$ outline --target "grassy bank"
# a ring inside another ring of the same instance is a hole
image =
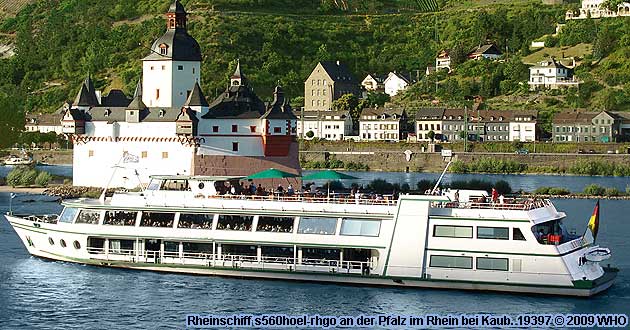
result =
[[[513,160],[498,159],[489,157],[485,157],[477,160],[469,161],[454,161],[449,169],[453,173],[478,173],[501,174],[560,174],[583,175],[593,176],[597,175],[604,176],[630,176],[630,164],[625,164],[609,162],[598,160],[580,160],[573,164],[565,168],[554,166],[545,165],[535,166],[526,164]]]

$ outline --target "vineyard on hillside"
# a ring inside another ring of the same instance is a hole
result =
[[[15,16],[23,8],[30,3],[35,0],[0,0],[0,18],[8,16]]]

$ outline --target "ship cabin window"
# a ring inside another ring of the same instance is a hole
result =
[[[183,252],[188,255],[193,254],[197,256],[201,257],[201,254],[209,255],[213,254],[213,244],[211,243],[201,243],[187,242],[183,242]]]
[[[524,241],[526,240],[523,234],[519,228],[513,228],[513,240],[519,240]]]
[[[189,188],[188,180],[178,179],[173,179],[169,180],[164,180],[161,185],[160,190],[177,191],[190,191],[190,186]]]
[[[231,256],[257,256],[257,246],[253,245],[249,245],[227,244],[221,244],[221,253],[224,258],[228,258]]]
[[[341,254],[339,249],[310,248],[302,248],[302,264],[316,264],[325,265],[336,266],[340,260]]]
[[[476,268],[479,270],[491,270],[508,271],[508,258],[493,258],[481,257],[477,257],[476,260],[477,264]]]
[[[509,228],[495,227],[477,227],[477,239],[494,239],[509,240]]]
[[[301,218],[298,227],[298,233],[305,234],[335,235],[337,222],[337,218],[310,217]]]
[[[214,218],[214,214],[187,214],[181,213],[179,221],[178,228],[199,229],[212,229],[213,220]]]
[[[77,208],[66,207],[63,211],[61,215],[60,214],[59,222],[68,223],[72,223],[79,210]]]
[[[261,254],[264,261],[280,261],[276,258],[294,258],[294,248],[287,246],[261,246]],[[289,260],[284,260],[287,261]]]
[[[175,214],[173,213],[148,212],[147,212],[142,212],[140,226],[145,227],[163,227],[167,228],[173,226]]]
[[[159,190],[162,185],[164,180],[152,179],[151,179],[148,186],[146,190],[154,191]]]
[[[125,211],[106,211],[103,223],[105,225],[128,226],[135,226],[136,219],[137,215],[137,212]]]
[[[126,254],[130,252],[134,251],[135,240],[109,239],[109,251],[110,253],[119,254]]]
[[[433,235],[435,237],[439,237],[462,238],[473,238],[473,226],[462,226],[440,225],[435,225]]]
[[[169,241],[164,241],[164,250],[165,254],[169,253],[168,254],[167,256],[172,257],[178,257],[179,251],[179,242]]]
[[[347,265],[352,269],[367,269],[365,263],[370,261],[372,255],[372,251],[368,249],[357,249],[347,248],[343,250],[343,261],[351,262]]]
[[[472,269],[473,257],[457,256],[452,256],[434,255],[430,256],[430,267],[441,268],[453,268],[468,269]]]
[[[100,211],[92,210],[81,210],[75,222],[77,224],[90,224],[97,225],[99,222],[100,215]]]
[[[379,220],[348,219],[343,219],[342,222],[340,234],[347,236],[361,236],[378,237],[380,231],[381,221]]]
[[[247,231],[251,231],[252,227],[253,220],[253,216],[231,215],[219,215],[217,226],[216,230],[228,230]]]
[[[263,232],[270,232],[291,233],[293,232],[294,222],[294,217],[278,217],[260,216],[258,222],[257,226],[256,231]]]
[[[93,254],[95,254],[104,253],[105,243],[105,239],[97,237],[88,237],[87,244],[87,249],[88,253]]]
[[[575,239],[579,237],[578,235],[573,235],[568,232],[565,228],[563,224],[561,219],[558,219],[538,224],[532,227],[532,231],[537,240],[540,244],[547,245],[555,245],[564,243]]]

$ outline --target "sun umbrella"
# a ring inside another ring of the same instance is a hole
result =
[[[328,169],[328,170],[316,172],[309,175],[303,177],[303,180],[342,180],[347,179],[351,180],[355,179],[359,179],[359,178],[349,175],[332,170]]]
[[[359,178],[349,175],[332,170],[328,169],[328,170],[317,172],[303,177],[303,180],[328,180],[330,181],[335,180],[344,180],[349,179],[347,180],[359,179]],[[328,184],[328,188],[327,195],[328,199],[330,196],[330,184]]]
[[[286,172],[272,168],[270,168],[270,169],[255,173],[250,175],[245,178],[248,179],[268,179],[289,178],[298,177],[298,175]]]

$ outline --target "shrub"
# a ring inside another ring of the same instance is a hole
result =
[[[538,187],[534,192],[534,194],[541,195],[545,195],[549,194],[549,189],[550,191],[551,187]]]
[[[403,183],[400,188],[400,191],[404,193],[408,193],[410,190],[410,185],[407,183]]]
[[[330,191],[341,190],[345,189],[343,183],[337,180],[333,181],[329,181],[325,184],[323,186],[324,189],[328,190],[329,185],[330,187]]]
[[[377,179],[372,181],[368,184],[367,189],[376,193],[382,194],[386,193],[391,192],[394,190],[394,185],[382,179]]]
[[[50,173],[41,171],[43,172],[39,172],[39,173],[35,179],[34,183],[39,186],[44,187],[48,186],[49,182],[52,180],[52,176]]]
[[[570,191],[564,188],[556,187],[551,187],[553,188],[549,188],[548,193],[551,195],[569,195],[570,193]]]
[[[6,178],[1,176],[0,177],[0,186],[2,185],[6,185]]]
[[[345,163],[344,167],[346,170],[355,171],[367,171],[369,170],[369,166],[366,164],[351,162],[347,162],[349,163]]]
[[[616,188],[606,188],[605,191],[605,195],[608,196],[615,197],[613,196],[618,196],[622,195],[621,191],[620,191]]]
[[[586,187],[585,188],[583,192],[587,195],[599,196],[603,196],[605,194],[606,190],[605,188],[595,184],[591,184]]]
[[[13,186],[11,187],[19,186],[23,173],[25,172],[27,168],[21,167],[17,167],[8,173],[6,180],[7,180],[7,184]]]
[[[436,182],[437,181],[432,181],[424,179],[417,183],[417,187],[418,191],[423,192],[427,190],[431,189],[435,186]]]
[[[503,180],[498,180],[500,181],[495,182],[494,186],[499,194],[504,194],[502,195],[510,194],[512,193],[512,189],[510,185],[507,181]]]
[[[34,184],[36,179],[38,175],[38,171],[34,169],[27,169],[22,175],[19,181],[21,186],[30,186]]]

